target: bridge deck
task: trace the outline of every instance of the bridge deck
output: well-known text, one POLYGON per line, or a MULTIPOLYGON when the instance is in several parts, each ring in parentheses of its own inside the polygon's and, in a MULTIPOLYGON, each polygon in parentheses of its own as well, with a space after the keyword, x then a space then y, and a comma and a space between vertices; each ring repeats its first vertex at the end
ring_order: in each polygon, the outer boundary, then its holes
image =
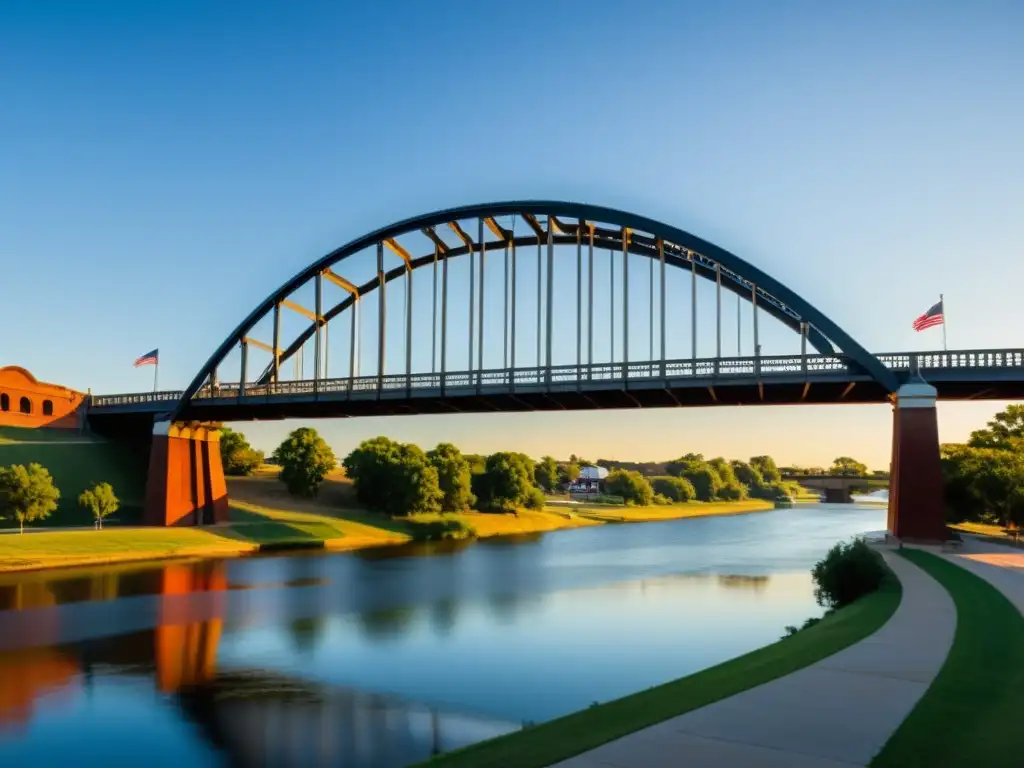
MULTIPOLYGON (((801 356, 691 360, 535 368, 407 374, 283 382, 259 385, 224 384, 200 390, 184 414, 195 419, 234 421, 269 419, 440 413, 468 413, 545 410, 580 410, 685 406, 886 403, 890 393, 839 356, 809 355, 801 356)), ((917 371, 938 389, 941 400, 1008 399, 1024 396, 1024 350, 879 355, 882 362, 905 378, 917 371)), ((155 392, 93 397, 88 414, 93 426, 139 418, 144 421, 172 409, 182 392, 155 392)))

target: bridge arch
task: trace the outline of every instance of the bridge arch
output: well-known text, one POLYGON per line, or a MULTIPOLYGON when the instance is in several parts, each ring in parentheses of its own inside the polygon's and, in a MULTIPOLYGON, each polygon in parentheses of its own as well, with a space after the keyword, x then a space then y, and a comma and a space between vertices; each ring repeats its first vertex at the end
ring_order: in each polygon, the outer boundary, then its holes
MULTIPOLYGON (((216 375, 217 368, 237 345, 248 345, 247 333, 270 313, 279 312, 281 303, 302 286, 326 276, 349 292, 347 298, 328 309, 319 308, 309 324, 288 347, 278 347, 276 338, 269 349, 279 364, 292 357, 317 330, 365 295, 412 270, 464 255, 513 247, 586 243, 656 259, 664 257, 666 266, 695 272, 700 277, 715 281, 798 332, 806 333, 808 342, 823 354, 836 354, 837 350, 854 370, 867 375, 889 392, 895 392, 899 383, 897 376, 812 304, 758 268, 726 250, 674 226, 639 215, 605 207, 579 203, 540 200, 489 203, 446 209, 400 221, 358 237, 309 265, 265 298, 221 343, 188 385, 170 416, 178 419, 198 391, 216 375), (331 269, 370 247, 382 248, 384 243, 403 257, 404 264, 358 286, 331 269), (436 244, 433 252, 420 257, 404 251, 396 239, 417 232, 425 234, 436 244), (478 219, 481 233, 485 223, 495 239, 475 238, 461 230, 457 222, 478 219), (498 223, 498 217, 520 217, 529 225, 526 236, 518 236, 498 223), (453 246, 441 241, 434 228, 449 224, 463 244, 453 246)), ((273 362, 257 380, 266 384, 275 367, 273 362)))

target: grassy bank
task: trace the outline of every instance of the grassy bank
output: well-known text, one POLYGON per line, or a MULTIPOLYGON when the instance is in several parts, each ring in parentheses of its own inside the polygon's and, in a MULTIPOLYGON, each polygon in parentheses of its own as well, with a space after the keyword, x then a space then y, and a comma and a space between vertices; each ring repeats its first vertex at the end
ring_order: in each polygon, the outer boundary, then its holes
MULTIPOLYGON (((415 523, 370 513, 358 507, 351 483, 339 473, 334 473, 324 482, 316 499, 300 499, 288 495, 272 467, 265 467, 254 476, 227 479, 231 502, 230 523, 201 529, 156 529, 107 527, 102 531, 32 531, 24 535, 10 534, 0 535, 0 572, 198 556, 232 556, 263 550, 294 548, 322 548, 344 550, 400 544, 414 540, 418 534, 415 523)), ((752 500, 740 502, 691 503, 668 506, 618 507, 594 505, 522 510, 516 515, 489 514, 473 512, 443 516, 470 526, 478 538, 519 535, 610 523, 660 521, 714 515, 742 514, 771 509, 772 503, 752 500)), ((111 467, 113 461, 93 455, 94 464, 78 468, 79 482, 88 483, 88 466, 111 467)), ((71 462, 57 462, 55 476, 70 484, 71 462)), ((72 525, 91 524, 77 509, 72 525)), ((419 523, 441 520, 440 514, 417 517, 419 523)), ((95 451, 98 446, 63 446, 95 451)), ((119 447, 100 443, 101 450, 119 447)), ((52 446, 22 445, 23 449, 52 446)))
POLYGON ((947 659, 924 696, 871 764, 875 766, 984 766, 992 768, 1021 765, 1020 714, 1024 709, 1024 617, 1001 593, 982 579, 940 557, 919 550, 902 550, 902 554, 939 581, 952 597, 957 611, 957 623, 953 643, 947 659))
POLYGON ((207 529, 171 528, 132 528, 120 529, 113 528, 102 531, 52 531, 23 534, 7 534, 0 536, 0 572, 7 572, 79 565, 90 565, 181 557, 217 557, 237 555, 255 551, 259 548, 259 542, 219 535, 207 529))
POLYGON ((819 623, 788 638, 701 672, 635 694, 438 757, 424 764, 436 768, 478 768, 482 766, 500 766, 504 768, 540 768, 554 764, 618 738, 757 686, 810 665, 874 633, 893 615, 900 601, 901 590, 897 580, 891 574, 882 589, 827 617, 819 623))

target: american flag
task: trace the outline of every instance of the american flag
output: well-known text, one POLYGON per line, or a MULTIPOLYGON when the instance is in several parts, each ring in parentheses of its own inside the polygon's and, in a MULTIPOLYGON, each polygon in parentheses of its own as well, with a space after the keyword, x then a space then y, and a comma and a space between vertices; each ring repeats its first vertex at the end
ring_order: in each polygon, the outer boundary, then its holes
POLYGON ((919 332, 931 327, 943 324, 944 320, 943 315, 943 301, 941 300, 935 304, 913 322, 913 329, 919 332))
POLYGON ((158 365, 158 349, 155 349, 136 359, 134 363, 134 367, 138 367, 148 365, 158 365))

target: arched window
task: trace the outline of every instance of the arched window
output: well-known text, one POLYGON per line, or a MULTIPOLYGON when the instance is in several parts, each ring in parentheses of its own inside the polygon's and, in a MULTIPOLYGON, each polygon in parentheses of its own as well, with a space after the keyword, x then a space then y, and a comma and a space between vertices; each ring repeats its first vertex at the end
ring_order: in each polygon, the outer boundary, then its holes
POLYGON ((21 397, 19 409, 22 414, 32 414, 32 404, 28 397, 21 397))
POLYGON ((0 411, 7 412, 10 408, 10 400, 8 394, 4 393, 0 393, 0 411))
POLYGON ((51 400, 43 400, 42 411, 44 416, 53 416, 53 404, 51 400))

